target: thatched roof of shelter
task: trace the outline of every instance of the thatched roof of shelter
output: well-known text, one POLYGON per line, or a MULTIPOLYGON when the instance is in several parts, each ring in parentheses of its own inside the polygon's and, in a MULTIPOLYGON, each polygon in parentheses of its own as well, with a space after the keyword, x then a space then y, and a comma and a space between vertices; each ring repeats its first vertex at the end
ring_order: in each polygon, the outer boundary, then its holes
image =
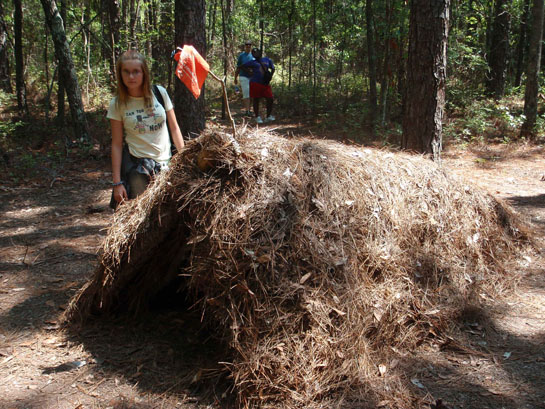
POLYGON ((119 209, 103 245, 102 258, 93 278, 78 293, 67 312, 67 318, 76 322, 97 314, 125 311, 135 313, 147 307, 149 300, 180 276, 184 277, 183 297, 190 297, 233 351, 234 358, 225 367, 232 376, 240 407, 350 407, 350 402, 359 402, 358 407, 377 407, 382 400, 389 407, 411 407, 411 383, 398 376, 385 376, 379 365, 388 357, 408 351, 427 340, 442 338, 456 325, 456 320, 468 306, 480 305, 482 295, 494 296, 513 280, 505 266, 528 241, 523 225, 509 208, 490 195, 457 180, 433 162, 418 156, 350 146, 324 140, 288 139, 259 131, 247 132, 238 139, 238 152, 222 132, 212 130, 189 144, 186 149, 174 158, 171 170, 161 176, 142 197, 119 209))

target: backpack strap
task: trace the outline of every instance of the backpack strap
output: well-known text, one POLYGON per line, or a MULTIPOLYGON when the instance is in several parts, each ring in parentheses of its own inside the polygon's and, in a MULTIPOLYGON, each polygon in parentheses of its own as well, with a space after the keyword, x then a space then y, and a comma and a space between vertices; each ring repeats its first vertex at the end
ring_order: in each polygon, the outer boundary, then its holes
MULTIPOLYGON (((157 85, 153 85, 152 88, 153 93, 159 103, 163 108, 164 110, 165 106, 164 103, 164 99, 157 85)), ((168 121, 167 119, 166 123, 170 141, 171 143, 171 150, 172 156, 177 151, 173 141, 172 138, 170 130, 168 125, 168 121)))
POLYGON ((153 85, 152 88, 154 94, 156 98, 162 107, 164 108, 164 100, 162 95, 157 85, 153 85))
POLYGON ((261 66, 264 72, 263 73, 263 79, 265 82, 266 76, 268 73, 270 76, 267 83, 265 84, 264 82, 264 85, 268 85, 272 79, 272 74, 273 76, 272 70, 269 65, 268 63, 266 67, 263 63, 262 64, 261 58, 258 62, 261 66))

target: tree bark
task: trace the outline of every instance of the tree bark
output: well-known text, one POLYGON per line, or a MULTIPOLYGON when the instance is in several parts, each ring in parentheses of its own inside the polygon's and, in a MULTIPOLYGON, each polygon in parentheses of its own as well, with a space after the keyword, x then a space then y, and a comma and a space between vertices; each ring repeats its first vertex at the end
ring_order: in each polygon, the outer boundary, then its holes
MULTIPOLYGON (((129 24, 128 20, 129 12, 129 0, 125 0, 121 2, 120 1, 121 6, 120 15, 121 20, 120 21, 120 27, 127 27, 129 24)), ((128 31, 124 29, 124 34, 122 40, 123 40, 123 44, 129 44, 130 40, 128 31)))
MULTIPOLYGON (((60 73, 58 68, 57 70, 58 85, 57 100, 57 115, 56 120, 58 124, 62 126, 65 120, 65 90, 63 77, 60 73)), ((65 0, 60 0, 60 14, 66 29, 66 7, 65 0)), ((58 65, 60 63, 57 61, 58 65)))
POLYGON ((312 93, 312 114, 314 115, 316 110, 317 84, 317 69, 316 69, 317 51, 317 0, 312 0, 312 37, 313 41, 311 65, 312 93))
MULTIPOLYGON (((208 44, 212 45, 214 43, 215 37, 215 30, 217 15, 217 0, 212 0, 210 3, 209 13, 208 19, 209 17, 208 25, 209 29, 209 33, 208 44)), ((222 13, 224 13, 224 9, 222 5, 222 13)))
POLYGON ((47 97, 45 100, 45 117, 47 122, 49 122, 49 112, 51 107, 51 103, 50 99, 53 86, 53 79, 50 87, 49 82, 49 61, 48 56, 49 52, 48 48, 49 42, 48 35, 48 31, 46 28, 45 32, 45 36, 43 50, 43 71, 45 76, 45 80, 46 86, 48 90, 47 97))
POLYGON ((368 55, 369 77, 369 96, 370 118, 373 123, 376 123, 377 111, 377 90, 376 81, 376 56, 374 40, 373 13, 373 4, 372 0, 366 0, 366 19, 367 43, 368 55))
POLYGON ((521 136, 533 136, 535 131, 534 129, 537 116, 537 104, 539 88, 539 81, 538 77, 540 69, 543 29, 544 5, 544 0, 534 0, 532 8, 532 29, 530 35, 530 45, 528 55, 528 64, 526 72, 526 80, 524 106, 524 114, 526 118, 521 129, 521 136))
POLYGON ((16 75, 16 89, 18 105, 18 110, 27 116, 28 113, 28 107, 26 97, 26 88, 24 78, 24 63, 22 39, 23 16, 21 0, 13 0, 14 8, 14 21, 15 53, 16 75))
MULTIPOLYGON (((144 23, 144 28, 145 32, 152 32, 155 28, 153 12, 153 5, 151 1, 149 1, 144 3, 145 7, 144 16, 145 14, 144 23)), ((147 37, 145 46, 148 56, 153 56, 153 52, 152 39, 149 37, 147 37)))
POLYGON ((412 0, 410 10, 409 49, 408 52, 406 93, 404 102, 402 148, 419 152, 432 154, 432 159, 439 162, 442 145, 442 122, 444 113, 448 30, 449 18, 449 0, 412 0))
POLYGON ((529 15, 530 5, 530 0, 525 0, 523 14, 521 18, 519 30, 519 39, 516 52, 517 61, 514 84, 516 87, 520 86, 523 69, 524 56, 526 48, 529 15))
POLYGON ((292 74, 293 52, 294 45, 293 26, 293 22, 295 14, 295 0, 290 0, 290 10, 288 14, 289 24, 289 38, 288 55, 289 53, 288 60, 288 88, 291 89, 292 83, 292 74))
POLYGON ((82 102, 81 93, 72 59, 70 50, 64 29, 63 22, 54 0, 41 0, 45 15, 47 24, 51 32, 55 48, 55 54, 59 63, 59 74, 63 79, 69 103, 76 138, 80 139, 80 141, 89 141, 89 136, 88 127, 82 102))
POLYGON ((381 107, 380 122, 383 127, 386 122, 387 108, 388 98, 389 80, 391 70, 390 69, 390 36, 391 24, 392 10, 391 1, 387 0, 385 5, 386 11, 386 20, 385 24, 386 26, 385 30, 386 34, 384 42, 384 55, 383 62, 382 79, 380 93, 380 103, 381 107))
POLYGON ((129 30, 130 34, 129 43, 131 48, 138 49, 138 43, 136 33, 136 29, 138 20, 140 5, 140 0, 130 0, 129 6, 130 8, 129 15, 130 13, 129 22, 129 30))
POLYGON ((494 19, 491 37, 491 43, 488 63, 490 71, 487 83, 487 90, 490 95, 496 99, 502 98, 505 92, 505 88, 507 65, 507 61, 509 45, 510 14, 508 8, 511 0, 496 0, 496 5, 494 15, 494 19))
MULTIPOLYGON (((198 52, 206 59, 205 13, 205 5, 204 0, 175 0, 175 46, 193 45, 198 52)), ((200 97, 196 100, 188 89, 180 81, 176 81, 174 97, 175 111, 183 136, 187 138, 193 138, 199 135, 205 127, 205 84, 202 88, 200 97)))
POLYGON ((9 60, 8 48, 8 44, 7 29, 4 19, 4 12, 2 3, 0 1, 0 89, 7 93, 12 93, 13 91, 10 78, 11 76, 9 60))
POLYGON ((116 61, 120 54, 119 46, 120 36, 120 9, 119 0, 104 0, 108 5, 108 28, 109 26, 108 38, 111 52, 109 60, 110 72, 110 76, 112 80, 112 85, 116 80, 115 67, 116 61))
MULTIPOLYGON (((231 17, 227 15, 227 11, 223 0, 220 1, 222 24, 222 36, 223 58, 223 70, 224 78, 227 78, 228 68, 228 52, 227 45, 228 41, 227 34, 227 27, 228 25, 226 20, 231 17)), ((227 109, 224 98, 222 98, 222 111, 221 118, 224 119, 226 118, 226 109, 227 109)), ((214 2, 214 7, 216 6, 214 2)))

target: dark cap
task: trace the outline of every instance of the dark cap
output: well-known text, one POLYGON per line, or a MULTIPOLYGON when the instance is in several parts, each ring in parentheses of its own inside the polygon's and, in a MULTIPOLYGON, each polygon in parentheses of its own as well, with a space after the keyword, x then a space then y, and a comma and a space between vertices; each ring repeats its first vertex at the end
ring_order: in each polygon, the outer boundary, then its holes
POLYGON ((252 45, 252 42, 250 40, 246 40, 248 41, 245 41, 244 45, 252 45))

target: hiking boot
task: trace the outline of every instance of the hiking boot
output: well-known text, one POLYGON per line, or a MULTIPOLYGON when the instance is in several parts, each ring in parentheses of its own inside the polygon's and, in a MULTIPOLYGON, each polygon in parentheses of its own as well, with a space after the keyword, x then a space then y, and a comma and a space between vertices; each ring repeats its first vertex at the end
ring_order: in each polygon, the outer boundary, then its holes
POLYGON ((275 117, 272 115, 268 116, 265 120, 266 122, 270 122, 275 120, 275 117))
POLYGON ((256 121, 258 124, 262 124, 264 122, 260 116, 258 116, 256 117, 256 121))

